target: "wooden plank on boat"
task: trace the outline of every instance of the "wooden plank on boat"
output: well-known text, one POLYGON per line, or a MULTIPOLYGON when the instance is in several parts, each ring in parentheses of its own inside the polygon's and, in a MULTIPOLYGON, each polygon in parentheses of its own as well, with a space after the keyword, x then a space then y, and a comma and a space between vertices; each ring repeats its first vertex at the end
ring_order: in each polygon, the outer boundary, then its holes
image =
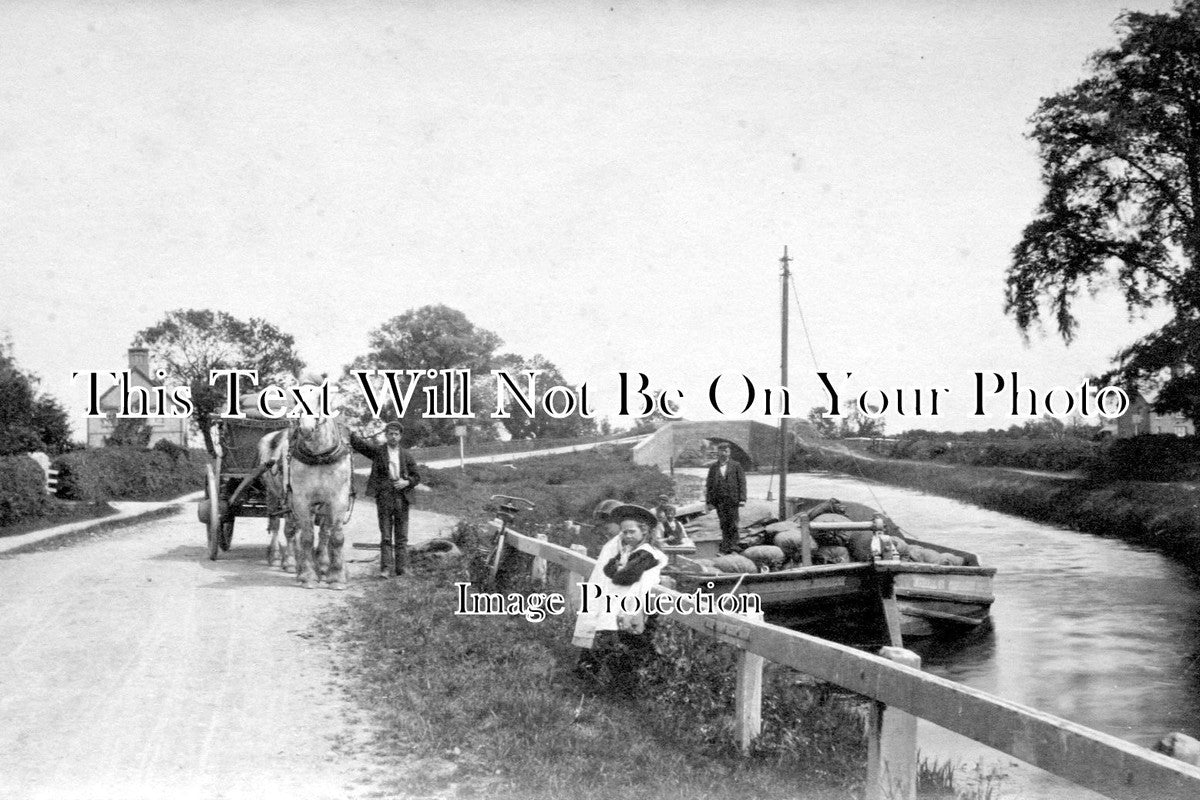
POLYGON ((992 577, 996 574, 996 568, 992 567, 968 566, 953 566, 907 561, 875 561, 876 570, 898 573, 965 576, 992 577))
POLYGON ((873 530, 877 529, 882 530, 882 523, 876 523, 872 521, 862 522, 840 521, 823 522, 821 521, 812 521, 808 522, 810 530, 823 531, 862 530, 873 530))

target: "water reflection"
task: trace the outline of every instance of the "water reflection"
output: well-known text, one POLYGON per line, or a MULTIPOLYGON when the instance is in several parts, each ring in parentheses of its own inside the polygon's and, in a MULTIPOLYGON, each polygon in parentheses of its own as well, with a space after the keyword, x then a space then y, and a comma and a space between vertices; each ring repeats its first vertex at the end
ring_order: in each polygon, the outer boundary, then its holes
POLYGON ((987 691, 992 691, 994 671, 992 665, 995 657, 996 637, 994 625, 990 622, 959 637, 927 637, 909 642, 906 647, 921 656, 922 666, 926 670, 987 691))

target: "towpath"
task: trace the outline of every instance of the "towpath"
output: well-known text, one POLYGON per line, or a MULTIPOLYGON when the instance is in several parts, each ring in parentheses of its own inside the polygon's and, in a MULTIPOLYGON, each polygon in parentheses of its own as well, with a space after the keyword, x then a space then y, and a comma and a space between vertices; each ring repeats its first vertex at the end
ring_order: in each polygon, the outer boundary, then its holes
MULTIPOLYGON (((292 576, 265 565, 265 520, 239 519, 231 550, 212 562, 206 556, 204 531, 190 502, 168 517, 133 524, 60 547, 48 540, 41 551, 6 555, 0 561, 0 683, 0 796, 53 800, 123 798, 293 798, 340 800, 370 795, 375 767, 363 757, 370 733, 364 716, 338 683, 338 652, 311 634, 316 617, 374 581, 376 553, 349 549, 351 588, 346 592, 297 588, 292 576)), ((347 542, 377 542, 374 506, 360 500, 347 531, 347 542)), ((416 510, 411 518, 413 543, 433 538, 453 523, 451 518, 416 510)))

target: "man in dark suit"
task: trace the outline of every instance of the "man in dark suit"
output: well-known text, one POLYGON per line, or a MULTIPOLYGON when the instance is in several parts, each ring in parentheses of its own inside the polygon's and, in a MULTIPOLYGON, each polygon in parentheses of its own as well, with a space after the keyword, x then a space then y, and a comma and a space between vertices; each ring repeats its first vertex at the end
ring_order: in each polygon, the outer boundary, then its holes
POLYGON ((718 461, 709 466, 706 482, 706 504, 709 510, 716 508, 722 533, 722 541, 719 549, 721 553, 738 553, 738 536, 739 508, 744 506, 747 498, 746 478, 743 470, 739 463, 731 459, 731 447, 726 441, 717 445, 718 461))
POLYGON ((385 444, 380 444, 351 432, 350 443, 355 450, 373 461, 367 487, 374 492, 381 538, 380 576, 384 578, 404 574, 408 564, 408 533, 410 493, 420 481, 415 461, 409 452, 400 446, 403 429, 401 422, 393 421, 386 425, 384 430, 385 444))

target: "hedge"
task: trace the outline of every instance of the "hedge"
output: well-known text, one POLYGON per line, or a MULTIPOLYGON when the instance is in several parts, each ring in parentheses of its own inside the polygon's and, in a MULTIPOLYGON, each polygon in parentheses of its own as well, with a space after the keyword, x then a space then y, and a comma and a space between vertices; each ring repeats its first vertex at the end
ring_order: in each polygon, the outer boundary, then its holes
POLYGON ((1113 440, 1107 447, 1102 461, 1094 465, 1093 472, 1096 477, 1117 480, 1171 481, 1196 480, 1200 475, 1200 437, 1179 437, 1168 434, 1156 434, 1113 440))
POLYGON ((0 456, 0 527, 4 527, 44 515, 50 505, 45 489, 45 474, 35 461, 26 455, 18 456, 0 456))
POLYGON ((847 443, 854 449, 889 458, 912 460, 930 460, 971 466, 1016 468, 1053 471, 1067 471, 1090 468, 1103 458, 1103 447, 1100 443, 1072 437, 1057 439, 941 439, 901 437, 897 439, 878 439, 867 443, 865 448, 854 446, 860 443, 847 443))
POLYGON ((56 460, 55 467, 60 470, 59 498, 86 501, 128 500, 145 501, 168 500, 203 488, 207 456, 201 451, 169 452, 162 448, 150 450, 118 447, 105 447, 68 453, 56 460))

